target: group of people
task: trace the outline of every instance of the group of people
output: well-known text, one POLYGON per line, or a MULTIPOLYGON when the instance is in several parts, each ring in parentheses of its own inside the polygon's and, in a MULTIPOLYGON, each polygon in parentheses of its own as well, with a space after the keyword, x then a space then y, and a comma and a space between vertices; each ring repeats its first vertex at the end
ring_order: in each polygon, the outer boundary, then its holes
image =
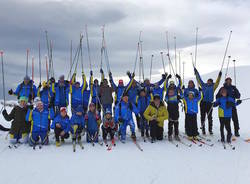
MULTIPOLYGON (((198 84, 197 89, 193 80, 190 80, 187 87, 183 86, 180 75, 163 74, 161 79, 157 83, 152 83, 147 78, 142 82, 136 81, 134 73, 128 72, 129 81, 126 86, 122 79, 116 84, 110 71, 108 75, 109 79, 105 78, 103 70, 100 70, 101 76, 101 82, 93 78, 93 73, 91 70, 89 83, 87 82, 85 74, 82 73, 82 82, 76 81, 76 73, 73 74, 70 81, 65 80, 63 75, 59 77, 57 83, 53 77, 48 81, 41 82, 37 88, 33 81, 26 75, 24 81, 17 87, 15 91, 9 89, 9 95, 15 95, 18 99, 18 105, 14 107, 9 114, 5 109, 2 112, 5 119, 12 122, 9 132, 10 140, 11 144, 22 143, 29 143, 32 147, 39 144, 46 145, 49 143, 49 134, 53 129, 56 142, 56 146, 60 146, 65 140, 71 137, 73 143, 82 141, 81 137, 86 134, 86 141, 90 143, 97 143, 99 138, 100 133, 102 130, 102 138, 105 143, 110 139, 113 143, 117 136, 124 144, 126 140, 127 126, 129 126, 131 131, 131 137, 135 142, 136 138, 136 125, 143 140, 149 139, 153 143, 159 140, 163 140, 164 124, 168 119, 168 140, 171 141, 175 140, 180 142, 179 131, 179 108, 181 103, 185 113, 185 132, 189 140, 195 140, 199 134, 198 127, 197 116, 200 105, 201 125, 202 134, 206 134, 205 121, 208 120, 208 130, 209 134, 213 135, 213 108, 218 107, 220 124, 221 142, 230 142, 232 135, 230 123, 231 119, 234 121, 234 132, 235 136, 239 136, 239 124, 236 106, 241 103, 240 94, 237 88, 232 85, 232 79, 228 77, 215 96, 215 92, 219 85, 222 74, 220 71, 215 83, 212 78, 204 82, 197 69, 193 68, 198 84), (227 135, 225 140, 224 127, 227 131, 227 135), (70 112, 67 111, 71 107, 70 112)), ((2 127, 1 130, 9 130, 2 127)))

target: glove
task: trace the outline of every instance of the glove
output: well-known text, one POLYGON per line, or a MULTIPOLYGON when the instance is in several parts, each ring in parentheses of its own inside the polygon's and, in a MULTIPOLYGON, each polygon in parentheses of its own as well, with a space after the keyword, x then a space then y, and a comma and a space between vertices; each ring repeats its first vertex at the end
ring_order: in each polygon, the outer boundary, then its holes
POLYGON ((4 116, 8 115, 6 110, 5 108, 2 112, 3 117, 4 116))
POLYGON ((169 79, 173 76, 171 75, 172 74, 168 75, 167 79, 169 79))
POLYGON ((185 88, 184 84, 182 87, 182 90, 186 89, 185 88))
POLYGON ((195 68, 194 67, 194 72, 195 74, 198 73, 197 69, 195 68))
POLYGON ((222 76, 222 71, 220 71, 219 74, 219 76, 222 76))
POLYGON ((90 74, 90 76, 93 76, 93 71, 91 69, 90 74))
POLYGON ((101 70, 100 68, 100 73, 103 74, 104 73, 102 68, 101 70))
POLYGON ((133 79, 135 77, 135 73, 133 72, 131 76, 133 79))
POLYGON ((166 74, 162 74, 162 79, 165 80, 166 78, 166 74))
POLYGON ((132 77, 130 72, 128 71, 127 70, 127 74, 130 79, 132 77))
POLYGON ((13 95, 13 90, 11 88, 8 92, 9 95, 13 95))
POLYGON ((176 76, 179 80, 181 78, 180 75, 176 74, 176 76))
POLYGON ((202 90, 202 88, 200 86, 199 89, 200 93, 202 90))
POLYGON ((38 88, 41 88, 42 86, 40 82, 38 88))
POLYGON ((226 102, 226 107, 227 109, 233 107, 234 105, 234 103, 229 101, 226 102))
POLYGON ((236 102, 238 105, 242 103, 242 100, 237 100, 236 102))

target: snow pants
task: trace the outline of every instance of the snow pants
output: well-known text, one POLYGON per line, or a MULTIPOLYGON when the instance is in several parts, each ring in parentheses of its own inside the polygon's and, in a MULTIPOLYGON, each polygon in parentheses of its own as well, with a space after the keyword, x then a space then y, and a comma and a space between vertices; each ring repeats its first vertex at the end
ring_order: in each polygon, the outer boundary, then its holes
POLYGON ((239 124, 238 116, 236 107, 233 107, 232 110, 232 118, 234 126, 234 130, 237 131, 240 129, 239 124))
POLYGON ((150 130, 150 135, 153 141, 154 140, 163 140, 163 128, 158 126, 158 122, 154 120, 149 122, 150 130))
POLYGON ((174 130, 175 135, 179 135, 179 120, 178 122, 179 116, 179 108, 178 103, 168 103, 167 109, 169 114, 168 132, 168 136, 171 136, 173 133, 173 128, 174 130))
POLYGON ((115 128, 109 128, 111 127, 106 128, 105 129, 103 125, 102 127, 102 132, 103 140, 107 140, 107 136, 110 135, 111 140, 114 139, 115 131, 116 131, 115 128))
POLYGON ((38 144, 40 138, 41 140, 41 144, 43 145, 47 145, 49 141, 48 136, 48 135, 47 131, 41 131, 39 132, 31 132, 30 139, 29 137, 29 142, 30 146, 36 146, 34 145, 38 144))
POLYGON ((231 126, 230 124, 231 118, 227 118, 223 117, 225 118, 219 118, 220 122, 220 126, 221 140, 223 142, 225 141, 224 128, 226 129, 227 133, 227 142, 231 142, 232 133, 231 132, 231 126))
POLYGON ((55 133, 55 138, 57 142, 59 142, 61 137, 62 142, 64 139, 68 139, 69 137, 69 133, 65 133, 64 136, 62 136, 60 135, 63 130, 63 129, 57 127, 56 126, 54 131, 55 133))
POLYGON ((149 128, 148 122, 143 115, 144 114, 141 114, 140 121, 141 135, 143 138, 145 134, 145 132, 148 132, 149 128))
POLYGON ((197 136, 199 135, 198 131, 197 122, 197 114, 186 114, 185 118, 185 122, 186 132, 187 136, 192 137, 197 136))
POLYGON ((132 133, 135 133, 135 124, 133 120, 133 119, 125 121, 120 125, 121 140, 125 140, 126 138, 126 132, 127 126, 130 126, 130 129, 132 133))
POLYGON ((200 103, 200 107, 201 113, 200 111, 201 117, 201 126, 205 128, 205 121, 207 115, 208 117, 208 128, 209 132, 211 132, 213 127, 213 116, 212 118, 213 110, 213 104, 211 102, 207 102, 203 101, 200 103))
POLYGON ((86 136, 88 144, 89 143, 93 143, 91 142, 98 143, 98 130, 87 130, 87 135, 86 136))

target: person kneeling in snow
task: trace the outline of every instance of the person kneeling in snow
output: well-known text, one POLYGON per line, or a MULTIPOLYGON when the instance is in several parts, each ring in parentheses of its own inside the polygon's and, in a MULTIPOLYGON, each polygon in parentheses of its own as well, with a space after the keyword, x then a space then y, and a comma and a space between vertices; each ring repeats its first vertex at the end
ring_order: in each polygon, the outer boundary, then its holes
POLYGON ((221 98, 220 96, 216 101, 213 106, 215 107, 219 106, 218 114, 219 116, 220 124, 221 142, 225 142, 224 130, 224 126, 226 128, 227 132, 227 142, 230 143, 231 141, 232 134, 231 131, 231 127, 230 122, 232 117, 232 113, 233 107, 235 107, 240 104, 241 104, 242 101, 240 100, 235 101, 232 97, 229 97, 226 88, 221 88, 220 91, 221 98))
POLYGON ((159 140, 163 140, 163 134, 164 128, 163 130, 164 125, 164 121, 168 119, 168 113, 166 107, 162 101, 161 102, 160 97, 157 93, 155 96, 154 94, 154 99, 147 108, 144 113, 144 117, 149 121, 150 128, 150 132, 151 140, 152 143, 156 141, 156 139, 159 140))
POLYGON ((131 137, 134 141, 136 139, 135 130, 135 124, 133 119, 132 112, 136 113, 134 114, 140 116, 139 113, 139 112, 135 104, 131 102, 128 102, 128 94, 126 93, 124 93, 122 99, 122 101, 116 105, 115 110, 115 121, 120 123, 120 128, 121 140, 124 144, 125 143, 126 135, 126 130, 128 125, 129 125, 132 133, 131 136, 131 137))
POLYGON ((85 116, 85 125, 87 133, 87 142, 90 143, 97 143, 98 141, 99 128, 101 123, 101 119, 97 112, 96 113, 96 108, 94 103, 90 103, 89 108, 89 110, 85 116))
POLYGON ((60 114, 57 115, 54 120, 51 126, 51 129, 55 129, 54 130, 56 141, 56 146, 59 147, 61 145, 60 140, 61 137, 61 142, 64 143, 64 139, 65 139, 69 138, 70 124, 69 118, 67 114, 67 110, 66 107, 61 107, 60 110, 60 114))
POLYGON ((85 132, 85 128, 84 130, 85 125, 84 118, 83 106, 81 105, 80 105, 74 110, 76 111, 72 112, 72 116, 70 120, 71 131, 70 129, 72 136, 72 142, 75 143, 77 139, 78 143, 80 143, 81 139, 81 134, 84 134, 85 132))
POLYGON ((28 137, 28 135, 30 131, 30 124, 26 123, 25 120, 26 114, 28 109, 27 106, 28 99, 25 96, 21 96, 18 101, 18 105, 13 108, 10 114, 7 113, 6 109, 4 109, 2 113, 5 119, 5 120, 9 121, 13 120, 11 126, 11 128, 9 132, 10 138, 10 142, 11 144, 22 143, 27 143, 28 137))
POLYGON ((26 121, 31 122, 31 133, 29 139, 29 144, 34 147, 38 144, 39 140, 40 138, 41 140, 41 145, 47 145, 49 141, 48 134, 48 129, 50 120, 52 120, 54 116, 54 112, 52 109, 46 110, 48 109, 44 109, 43 103, 39 97, 36 97, 34 101, 35 106, 34 110, 28 110, 26 117, 26 121))
POLYGON ((195 96, 195 94, 193 91, 189 91, 188 96, 184 96, 183 100, 185 111, 185 130, 187 135, 190 140, 195 139, 197 139, 197 137, 199 134, 198 130, 197 121, 198 105, 200 101, 202 98, 201 88, 199 88, 199 92, 200 91, 198 96, 195 96))
POLYGON ((111 139, 112 143, 114 143, 114 136, 116 131, 118 127, 114 120, 114 117, 113 119, 111 111, 106 111, 103 121, 102 130, 103 140, 106 145, 107 145, 107 136, 109 135, 111 139))

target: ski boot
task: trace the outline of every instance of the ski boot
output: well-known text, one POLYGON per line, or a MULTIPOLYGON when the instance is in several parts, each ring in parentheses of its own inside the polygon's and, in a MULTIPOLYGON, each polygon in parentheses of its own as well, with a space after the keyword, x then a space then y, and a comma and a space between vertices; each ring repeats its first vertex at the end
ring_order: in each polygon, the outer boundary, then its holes
POLYGON ((169 135, 168 137, 168 141, 172 142, 173 140, 173 139, 172 135, 169 135))
POLYGON ((60 147, 61 145, 60 141, 56 141, 56 147, 60 147))
POLYGON ((239 131, 237 130, 235 130, 235 137, 240 137, 239 131))
POLYGON ((136 136, 134 131, 131 135, 131 138, 134 140, 136 140, 136 136))
POLYGON ((232 135, 230 134, 228 134, 227 137, 227 143, 231 143, 231 139, 232 135))
POLYGON ((175 135, 175 139, 176 141, 180 141, 180 137, 177 135, 175 135))
POLYGON ((65 141, 64 138, 61 138, 61 142, 62 144, 66 142, 65 141))
POLYGON ((203 126, 201 127, 202 133, 203 135, 207 135, 206 134, 205 126, 203 126))

